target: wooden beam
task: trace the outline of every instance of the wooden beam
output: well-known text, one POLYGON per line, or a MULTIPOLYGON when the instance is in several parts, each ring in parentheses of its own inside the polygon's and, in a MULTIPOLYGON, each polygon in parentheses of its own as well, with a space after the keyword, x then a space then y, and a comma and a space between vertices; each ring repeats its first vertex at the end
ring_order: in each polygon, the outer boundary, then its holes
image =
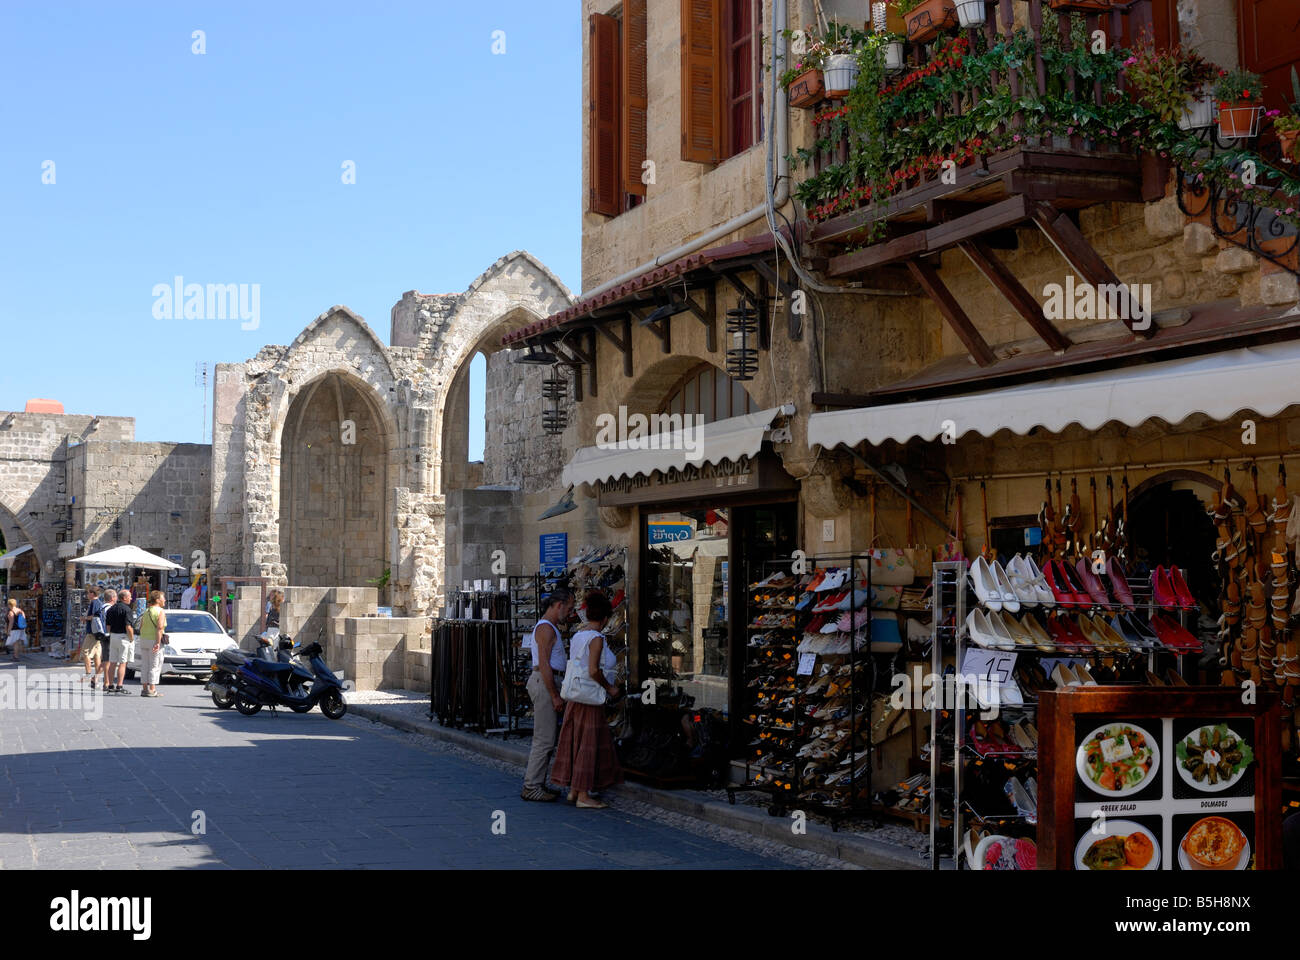
POLYGON ((1041 173, 1032 171, 1015 171, 1008 175, 1008 188, 1011 193, 1022 194, 1034 200, 1088 200, 1098 202, 1108 202, 1143 203, 1142 183, 1121 178, 1102 178, 1078 174, 1056 173, 1041 173))
POLYGON ((631 351, 630 316, 624 311, 620 325, 623 331, 623 336, 616 335, 609 328, 609 324, 597 324, 594 328, 617 348, 623 355, 625 376, 632 377, 631 351))
POLYGON ((930 298, 938 305, 943 315, 979 366, 984 367, 992 365, 996 359, 988 344, 975 328, 967 315, 940 279, 936 270, 928 264, 917 260, 909 260, 906 265, 930 298))
POLYGON ((959 245, 976 267, 1029 324, 1041 339, 1055 352, 1062 353, 1071 345, 1071 341, 1054 326, 1045 316, 1040 305, 1003 262, 996 255, 992 249, 979 240, 971 240, 959 245))
POLYGON ((1028 219, 1032 211, 1032 204, 1025 197, 1015 196, 993 204, 978 211, 931 228, 926 231, 928 253, 933 253, 958 244, 964 240, 976 237, 991 230, 1006 228, 1028 219))
POLYGON ((869 268, 902 261, 926 251, 926 231, 920 231, 892 240, 870 245, 864 249, 832 257, 826 274, 833 278, 850 276, 869 268))
POLYGON ((706 302, 703 307, 688 293, 684 294, 670 289, 670 298, 673 304, 683 308, 682 312, 690 312, 703 324, 706 330, 706 347, 709 352, 715 352, 717 339, 716 296, 714 286, 710 285, 706 290, 706 302))
POLYGON ((1048 204, 1039 202, 1033 208, 1033 220, 1074 271, 1088 283, 1097 288, 1097 300, 1100 305, 1104 300, 1102 287, 1116 292, 1116 307, 1129 319, 1123 321, 1136 336, 1151 337, 1156 329, 1148 316, 1141 327, 1135 327, 1141 308, 1104 260, 1088 242, 1079 229, 1067 215, 1048 204))

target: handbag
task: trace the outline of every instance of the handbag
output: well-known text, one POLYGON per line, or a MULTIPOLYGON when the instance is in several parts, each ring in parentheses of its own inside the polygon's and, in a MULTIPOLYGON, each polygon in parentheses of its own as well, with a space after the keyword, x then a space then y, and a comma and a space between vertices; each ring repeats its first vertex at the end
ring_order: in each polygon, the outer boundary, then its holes
POLYGON ((870 557, 857 561, 865 574, 869 563, 869 574, 872 585, 905 586, 910 585, 915 578, 915 570, 905 550, 895 548, 876 548, 869 551, 870 557))
POLYGON ((607 698, 607 690, 589 676, 586 663, 587 644, 583 643, 571 656, 566 666, 565 673, 560 692, 561 698, 566 701, 595 706, 603 705, 607 698))
POLYGON ((890 613, 874 613, 871 619, 870 648, 872 652, 896 652, 901 649, 902 641, 897 615, 890 613))
POLYGON ((962 528, 961 511, 961 495, 959 490, 956 495, 956 508, 952 528, 949 532, 945 543, 936 548, 934 556, 935 562, 956 562, 965 560, 961 535, 962 528))

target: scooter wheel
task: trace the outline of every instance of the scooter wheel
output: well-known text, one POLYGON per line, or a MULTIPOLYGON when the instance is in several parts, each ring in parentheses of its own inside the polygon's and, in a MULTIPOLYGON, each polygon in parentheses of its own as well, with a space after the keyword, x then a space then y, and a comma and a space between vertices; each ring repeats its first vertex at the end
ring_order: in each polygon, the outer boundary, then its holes
POLYGON ((223 697, 215 691, 211 691, 211 696, 214 703, 218 708, 225 709, 229 709, 235 706, 236 702, 236 697, 234 693, 229 692, 223 697))
POLYGON ((242 695, 237 697, 235 705, 237 709, 242 715, 249 716, 255 715, 262 709, 262 705, 251 700, 242 695))
POLYGON ((341 719, 346 714, 347 706, 340 691, 335 689, 326 693, 320 701, 321 710, 327 717, 333 720, 341 719))

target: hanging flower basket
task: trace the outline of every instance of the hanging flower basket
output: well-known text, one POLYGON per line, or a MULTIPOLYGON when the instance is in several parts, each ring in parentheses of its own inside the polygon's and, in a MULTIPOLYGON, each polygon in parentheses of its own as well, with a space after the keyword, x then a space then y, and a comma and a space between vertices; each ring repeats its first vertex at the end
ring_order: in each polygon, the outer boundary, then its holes
POLYGON ((900 72, 905 68, 904 57, 904 44, 900 41, 892 41, 885 45, 885 72, 894 73, 900 72))
POLYGON ((942 30, 956 26, 958 22, 956 8, 954 0, 926 0, 910 12, 904 15, 908 39, 915 43, 924 43, 934 38, 942 30))
POLYGON ((848 95, 856 82, 859 69, 857 56, 849 54, 834 54, 826 58, 824 80, 826 96, 832 98, 842 98, 848 95))
POLYGON ((1215 119, 1215 99, 1211 90, 1206 89, 1201 91, 1200 95, 1189 99, 1179 119, 1179 127, 1185 130, 1203 129, 1212 125, 1215 119))
POLYGON ((1220 135, 1225 138, 1249 138, 1258 135, 1260 118, 1263 112, 1263 107, 1248 101, 1238 101, 1234 103, 1221 102, 1219 110, 1219 121, 1220 135))
POLYGON ((987 14, 986 5, 986 0, 956 0, 956 6, 959 26, 963 28, 971 28, 985 24, 987 14))
POLYGON ((824 80, 822 71, 818 69, 810 69, 801 74, 790 83, 788 90, 789 104, 794 107, 803 108, 811 108, 825 98, 824 80))

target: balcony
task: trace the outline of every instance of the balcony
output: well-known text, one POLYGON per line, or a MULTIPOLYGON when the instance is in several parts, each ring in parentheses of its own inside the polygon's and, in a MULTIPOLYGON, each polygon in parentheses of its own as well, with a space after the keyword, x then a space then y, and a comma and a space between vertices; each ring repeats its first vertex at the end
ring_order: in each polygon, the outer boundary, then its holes
MULTIPOLYGON (((824 101, 811 114, 815 142, 796 156, 796 197, 804 209, 816 265, 833 281, 872 279, 872 286, 901 267, 938 305, 977 363, 991 366, 994 356, 940 280, 934 254, 959 247, 1053 351, 1064 351, 1070 342, 1045 319, 1038 304, 997 257, 996 249, 1015 246, 1015 228, 1030 224, 1043 232, 1081 278, 1097 287, 1120 282, 1078 229, 1076 210, 1101 202, 1143 203, 1162 199, 1173 186, 1185 216, 1208 224, 1218 236, 1296 273, 1298 169, 1272 136, 1272 119, 1257 111, 1255 136, 1222 137, 1212 111, 1199 120, 1147 95, 1136 39, 1150 35, 1151 0, 1135 0, 1125 8, 1083 15, 1050 9, 1047 0, 989 0, 983 25, 948 33, 925 45, 908 44, 903 69, 879 78, 879 66, 863 55, 857 86, 846 98, 824 101)), ((1150 336, 1150 326, 1127 321, 1135 336, 1150 336)))

